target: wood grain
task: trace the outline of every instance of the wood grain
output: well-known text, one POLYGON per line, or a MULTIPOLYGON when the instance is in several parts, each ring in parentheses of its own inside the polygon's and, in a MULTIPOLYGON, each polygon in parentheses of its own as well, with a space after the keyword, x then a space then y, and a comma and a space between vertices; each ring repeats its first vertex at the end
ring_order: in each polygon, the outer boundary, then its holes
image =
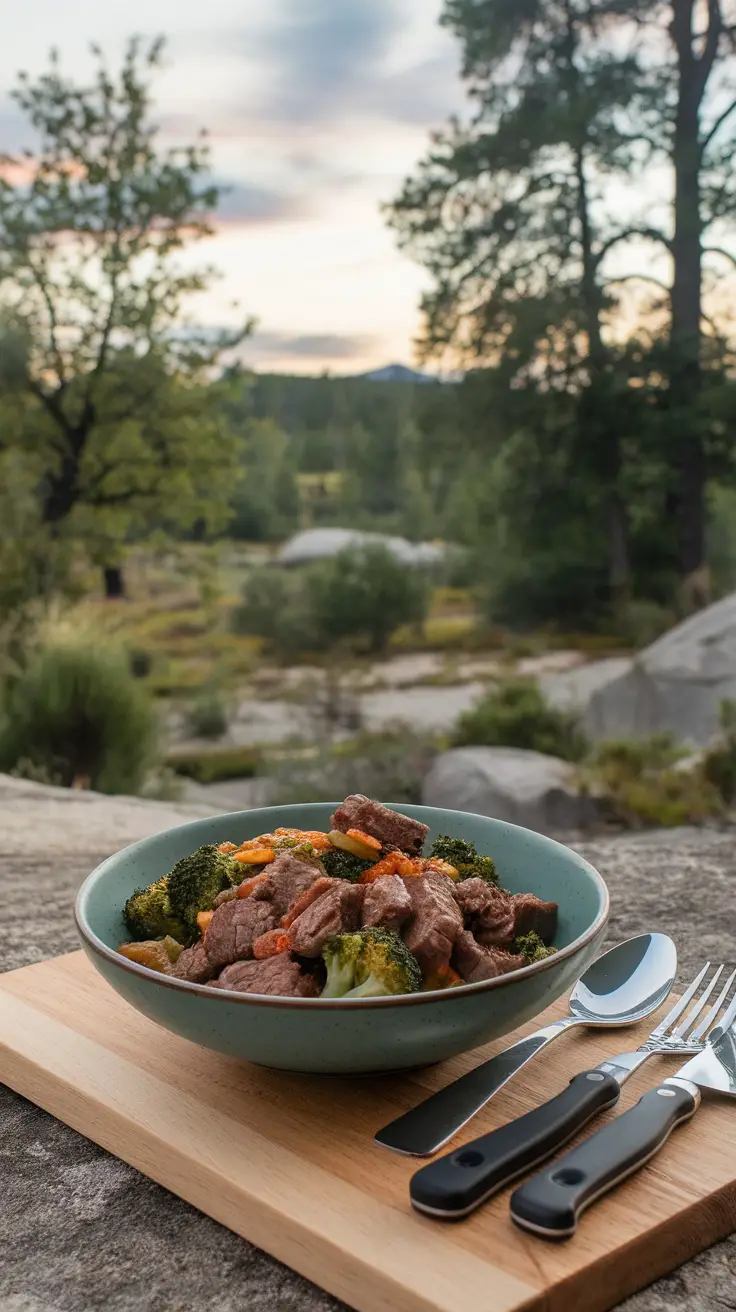
MULTIPOLYGON (((656 1160, 585 1217, 572 1242, 554 1247, 516 1230, 508 1219, 508 1194, 502 1194, 465 1222, 445 1225, 414 1214, 408 1203, 408 1181, 416 1164, 374 1147, 371 1135, 387 1121, 503 1044, 409 1076, 354 1080, 321 1079, 267 1071, 209 1052, 167 1033, 131 1009, 103 983, 81 952, 0 976, 0 1079, 83 1134, 363 1312, 455 1312, 469 1307, 487 1312, 601 1312, 736 1228, 736 1120, 725 1101, 710 1100, 690 1126, 679 1130, 656 1160)), ((575 1072, 640 1041, 654 1021, 637 1030, 567 1035, 517 1077, 457 1140, 473 1138, 558 1091, 575 1072)), ((631 1104, 673 1064, 655 1057, 623 1090, 621 1109, 631 1104)), ((544 1014, 548 1021, 565 1011, 559 1003, 544 1014)))

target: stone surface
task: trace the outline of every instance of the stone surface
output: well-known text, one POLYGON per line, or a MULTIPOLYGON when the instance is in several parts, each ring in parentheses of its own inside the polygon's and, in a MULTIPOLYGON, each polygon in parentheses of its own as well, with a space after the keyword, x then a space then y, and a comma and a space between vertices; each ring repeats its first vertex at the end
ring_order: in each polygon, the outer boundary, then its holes
POLYGON ((332 558, 348 548, 363 548, 369 546, 382 546, 403 563, 412 566, 429 566, 440 564, 447 555, 447 548, 431 543, 413 543, 403 538, 342 528, 320 528, 302 531, 287 541, 277 554, 276 560, 279 565, 289 566, 302 564, 319 559, 332 558))
POLYGON ((423 784, 422 801, 426 805, 473 812, 518 824, 543 832, 584 829, 597 819, 597 806, 591 798, 580 796, 575 781, 573 767, 558 758, 523 749, 499 747, 467 747, 443 753, 437 757, 423 784))
POLYGON ((724 700, 736 698, 736 592, 693 616, 660 638, 634 661, 627 670, 592 694, 584 718, 584 727, 591 738, 640 737, 663 731, 670 731, 681 741, 703 746, 718 732, 720 703, 724 700))
MULTIPOLYGON (((0 1309, 5 1312, 241 1312, 338 1312, 338 1302, 10 1091, 0 1087, 0 1309)), ((2 969, 12 969, 77 947, 71 912, 75 891, 91 867, 121 845, 203 812, 199 810, 50 790, 0 778, 0 891, 3 909, 2 969)), ((600 869, 611 889, 613 908, 609 944, 649 927, 673 934, 680 948, 680 983, 688 980, 705 957, 736 961, 736 923, 722 914, 732 901, 736 877, 736 846, 731 833, 683 830, 606 839, 576 846, 600 869)), ((728 1312, 736 1307, 736 1239, 731 1238, 623 1304, 622 1312, 728 1312)))

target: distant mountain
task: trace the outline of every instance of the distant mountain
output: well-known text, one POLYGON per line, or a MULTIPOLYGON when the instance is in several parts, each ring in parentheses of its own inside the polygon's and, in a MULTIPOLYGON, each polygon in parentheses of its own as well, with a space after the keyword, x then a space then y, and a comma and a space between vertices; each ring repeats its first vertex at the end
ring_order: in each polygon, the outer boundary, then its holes
POLYGON ((359 376, 367 381, 386 382, 396 382, 422 384, 435 383, 439 381, 436 377, 421 373, 401 364, 390 364, 359 376))

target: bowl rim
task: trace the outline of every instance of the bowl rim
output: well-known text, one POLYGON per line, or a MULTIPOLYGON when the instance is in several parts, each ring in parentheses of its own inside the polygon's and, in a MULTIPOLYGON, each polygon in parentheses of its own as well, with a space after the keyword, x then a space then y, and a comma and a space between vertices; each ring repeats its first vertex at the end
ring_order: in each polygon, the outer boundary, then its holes
MULTIPOLYGON (((277 995, 239 993, 170 977, 127 959, 103 942, 85 922, 83 906, 92 884, 110 861, 126 852, 130 852, 167 833, 185 831, 208 820, 234 823, 254 813, 250 811, 229 812, 200 817, 179 826, 170 827, 127 846, 108 856, 89 873, 78 890, 74 907, 75 925, 84 945, 115 967, 163 987, 209 999, 258 1007, 265 1006, 278 1009, 345 1010, 410 1006, 441 1000, 449 1003, 453 998, 473 996, 509 986, 553 968, 576 955, 600 934, 610 917, 610 894, 604 879, 593 865, 573 849, 539 832, 492 817, 440 808, 404 804, 405 814, 421 812, 423 816, 435 812, 465 820, 469 818, 492 822, 514 831, 531 836, 577 857, 591 875, 599 893, 601 907, 592 924, 571 943, 557 950, 553 956, 492 979, 459 985, 452 988, 376 998, 351 999, 299 998, 277 995)), ((291 811, 319 805, 335 808, 340 804, 333 802, 289 805, 291 811)), ((260 812, 288 809, 284 807, 253 808, 260 812)), ((383 803, 399 810, 399 804, 383 803)))

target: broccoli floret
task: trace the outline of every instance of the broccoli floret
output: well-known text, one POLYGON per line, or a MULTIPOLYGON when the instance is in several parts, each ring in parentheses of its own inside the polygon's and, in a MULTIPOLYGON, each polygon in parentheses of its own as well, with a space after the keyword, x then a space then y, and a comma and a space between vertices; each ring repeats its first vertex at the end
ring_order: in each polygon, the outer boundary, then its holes
POLYGON ((178 862, 168 876, 168 894, 173 912, 187 927, 190 939, 198 936, 197 914, 213 909, 217 895, 240 882, 242 877, 242 866, 229 854, 221 852, 216 845, 205 845, 178 862))
POLYGON ((415 992, 421 988, 422 980, 421 970, 416 959, 396 933, 377 927, 331 937, 325 945, 323 956, 327 969, 327 980, 322 997, 366 998, 415 992))
POLYGON ((492 885, 498 886, 498 876, 493 858, 479 854, 473 842, 440 834, 433 844, 431 855, 446 861, 457 869, 460 880, 479 878, 492 885))
POLYGON ((556 950, 550 947, 546 947, 539 935, 534 930, 516 939, 512 950, 521 954, 526 958, 528 965, 554 955, 556 950))
POLYGON ((188 946, 197 936, 191 933, 183 921, 173 910, 168 891, 168 876, 164 876, 146 888, 136 890, 125 904, 124 915, 129 931, 133 939, 138 941, 155 939, 169 936, 178 942, 188 946))
POLYGON ((359 882, 361 874, 372 866, 373 862, 357 857, 352 853, 336 848, 321 853, 321 861, 329 877, 344 879, 352 883, 359 882))

